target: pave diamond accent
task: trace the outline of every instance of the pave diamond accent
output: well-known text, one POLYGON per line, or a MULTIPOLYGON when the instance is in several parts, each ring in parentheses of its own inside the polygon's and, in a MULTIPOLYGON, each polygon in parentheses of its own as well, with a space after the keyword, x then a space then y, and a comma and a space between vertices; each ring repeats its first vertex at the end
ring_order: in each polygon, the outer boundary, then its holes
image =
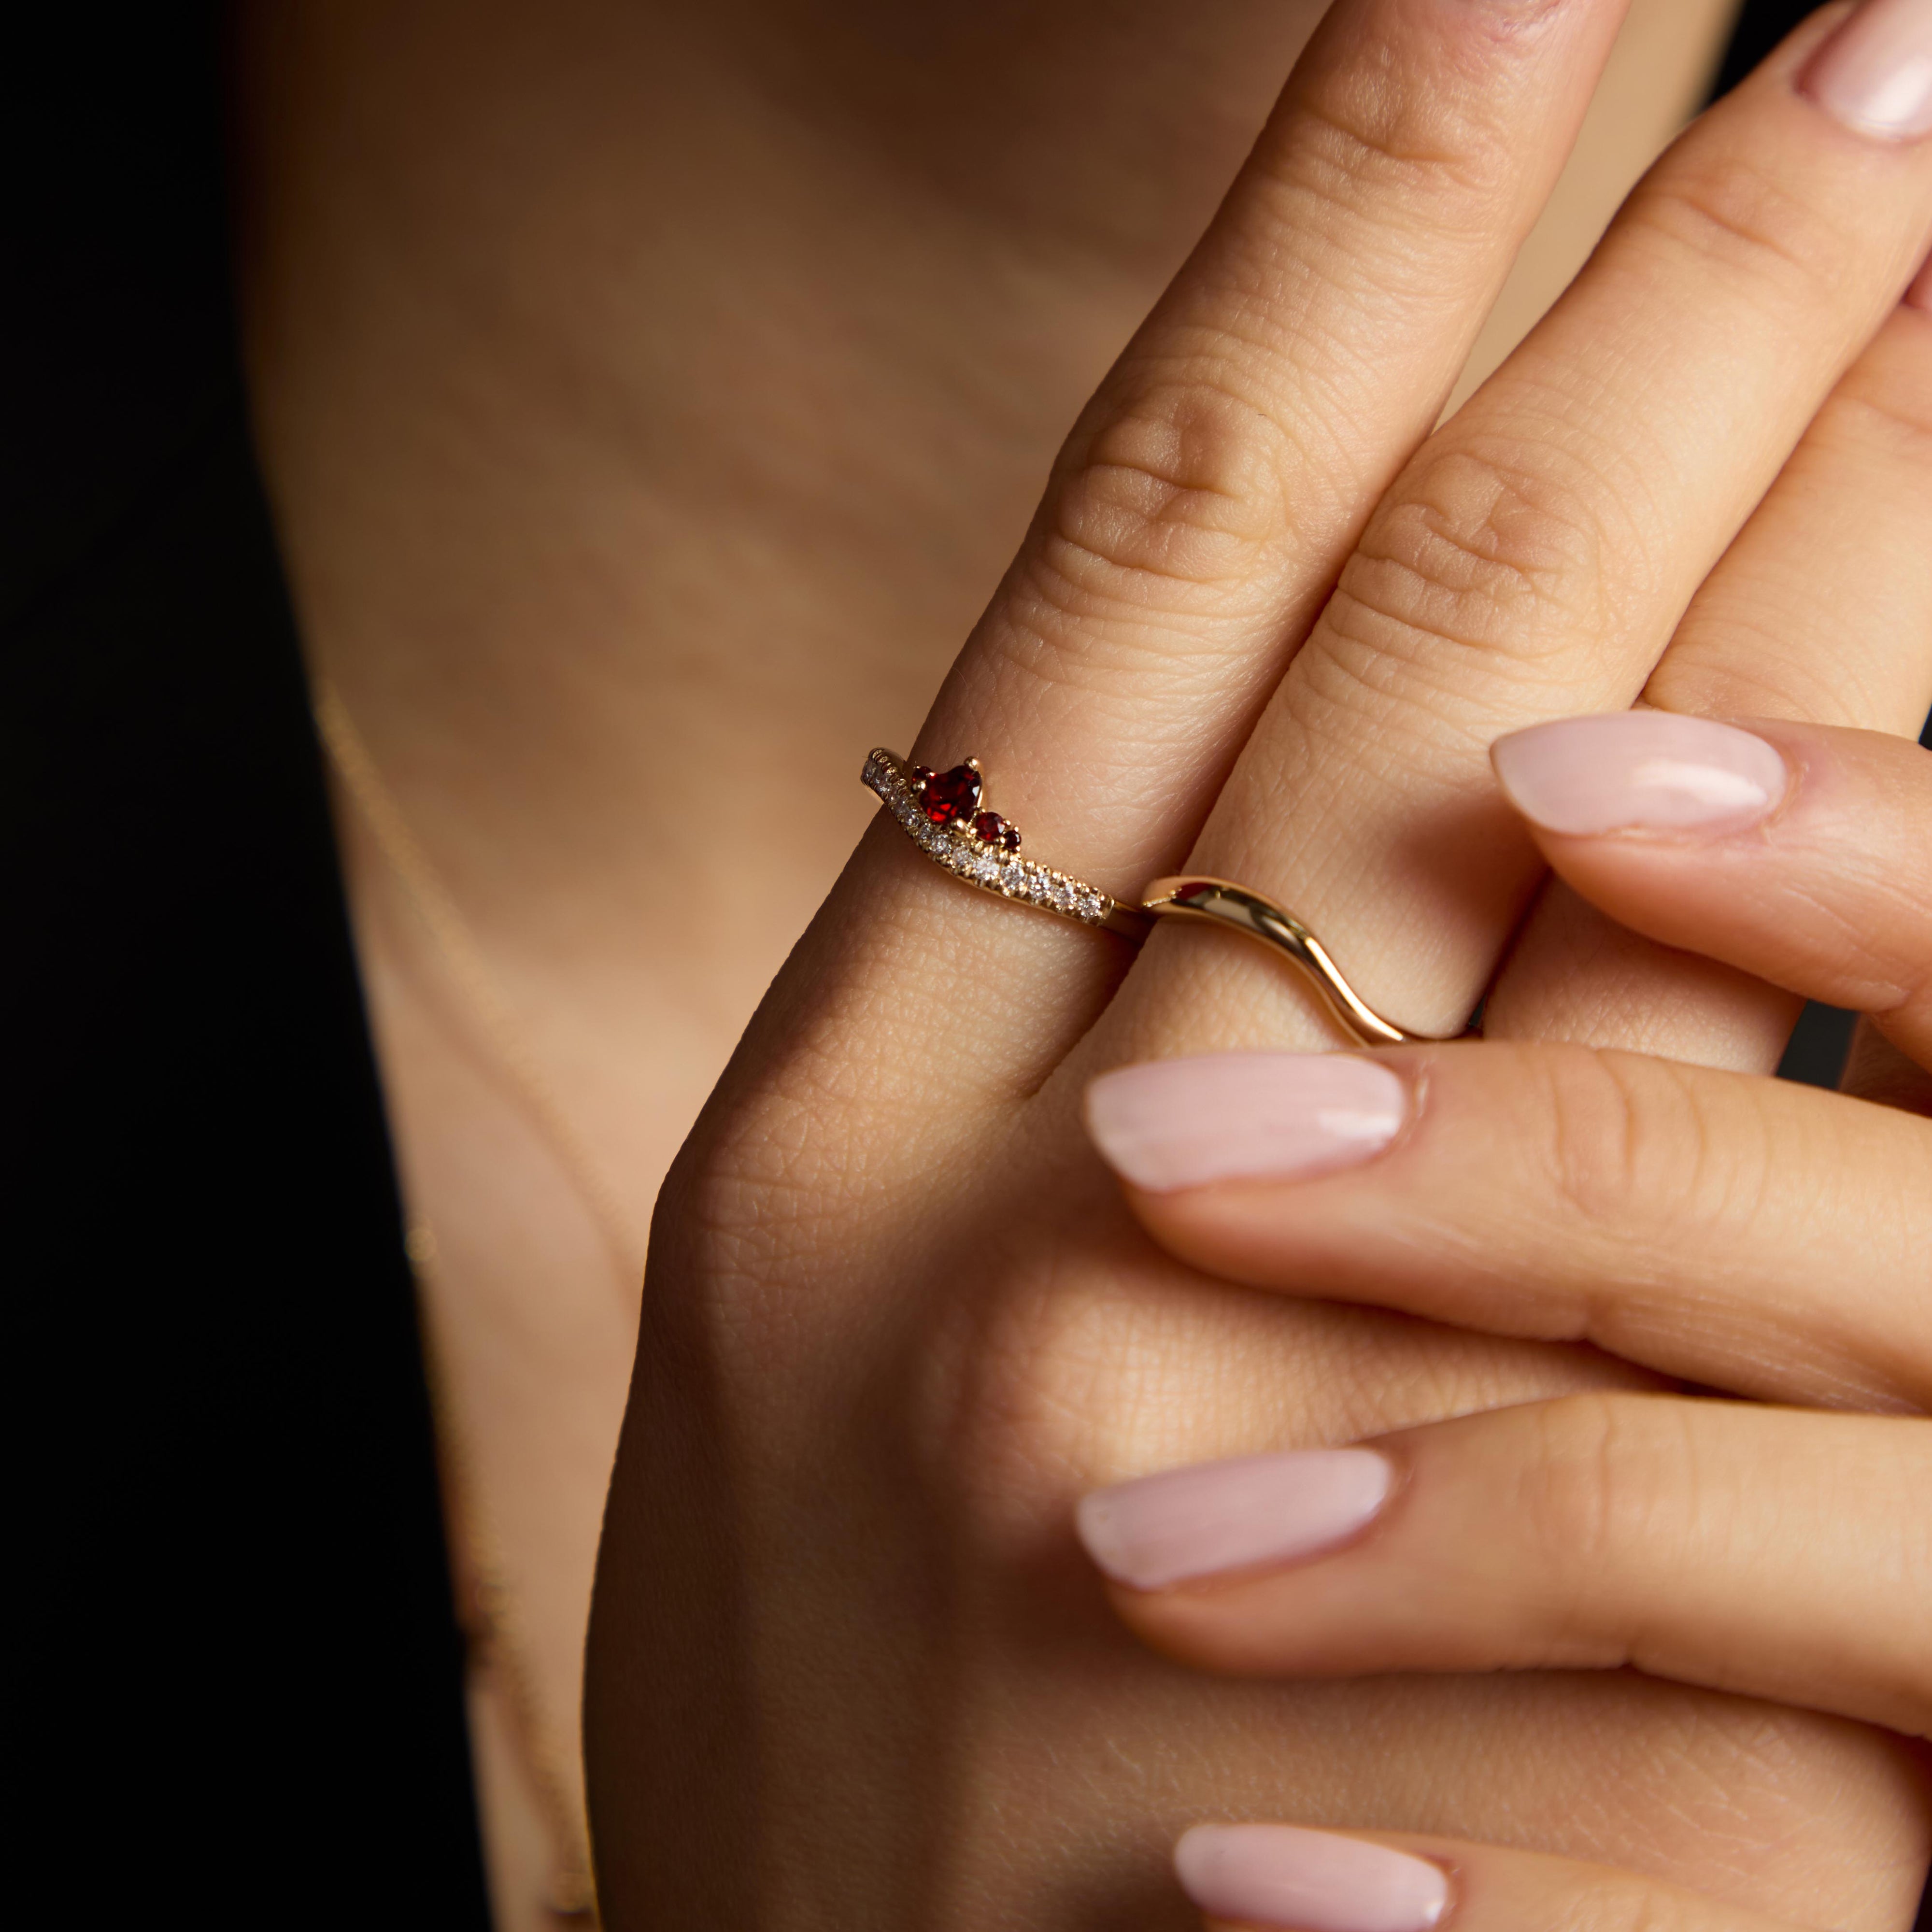
POLYGON ((1095 926, 1105 926, 1113 908, 1112 898, 1089 884, 1028 859, 988 851, 988 844, 962 819, 944 825, 933 824, 916 789, 912 771, 889 751, 878 748, 868 755, 862 775, 863 782, 880 800, 910 838, 932 859, 963 880, 985 890, 1095 926))

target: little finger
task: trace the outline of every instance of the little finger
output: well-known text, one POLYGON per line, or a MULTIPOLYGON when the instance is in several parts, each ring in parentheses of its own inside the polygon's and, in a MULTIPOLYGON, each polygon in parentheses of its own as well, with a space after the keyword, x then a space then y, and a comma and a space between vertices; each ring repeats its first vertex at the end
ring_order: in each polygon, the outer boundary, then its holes
POLYGON ((1932 1121, 1802 1085, 1576 1046, 1471 1042, 1362 1054, 1234 1054, 1144 1063, 1102 1076, 1088 1092, 1088 1125, 1143 1224, 1166 1250, 1214 1277, 1303 1297, 1371 1304, 1487 1334, 1587 1343, 1667 1375, 1758 1396, 1841 1407, 1925 1411, 1932 1405, 1932 1121))
MULTIPOLYGON (((1769 492, 1699 592, 1643 694, 1648 706, 1699 716, 1786 718, 1915 735, 1932 703, 1932 268, 1912 300, 1900 306, 1832 393, 1769 492)), ((1586 906, 1561 883, 1547 884, 1485 998, 1484 1032, 1491 1038, 1566 1039, 1766 1073, 1778 1065, 1798 1010, 1789 993, 1700 956, 1660 946, 1586 906)))

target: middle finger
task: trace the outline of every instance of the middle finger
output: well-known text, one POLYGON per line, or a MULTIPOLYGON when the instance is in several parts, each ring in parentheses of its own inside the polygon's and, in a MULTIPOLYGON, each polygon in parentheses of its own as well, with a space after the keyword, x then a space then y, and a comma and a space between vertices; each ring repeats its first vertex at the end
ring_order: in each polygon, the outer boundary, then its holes
MULTIPOLYGON (((1640 188, 1578 284, 1498 374, 1412 461, 1375 514, 1309 641, 1288 670, 1189 862, 1284 900, 1321 933, 1372 1004, 1418 1030, 1451 1030, 1473 1006, 1538 873, 1539 860, 1490 783, 1485 750, 1494 736, 1547 716, 1628 706, 1640 691, 1693 593, 1778 470, 1834 383, 1894 305, 1932 231, 1932 143, 1849 124, 1842 92, 1827 106, 1806 94, 1804 76, 1822 39, 1847 25, 1842 14, 1814 22, 1684 137, 1640 188)), ((1156 938, 1117 1011, 1133 1054, 1323 1036, 1298 990, 1256 952, 1190 935, 1156 938)), ((1932 46, 1932 13, 1918 0, 1880 0, 1848 26, 1856 34, 1888 14, 1932 46)))
POLYGON ((1916 1736, 1932 1735, 1932 1554, 1922 1497, 1932 1477, 1932 1421, 1809 1413, 1669 1396, 1594 1394, 1460 1417, 1340 1450, 1293 1451, 1170 1472, 1089 1495, 1078 1518, 1088 1549, 1117 1584, 1116 1606, 1146 1640, 1186 1662, 1241 1675, 1354 1676, 1405 1671, 1634 1667, 1683 1682, 1828 1711, 1916 1736))
POLYGON ((1565 1045, 1462 1042, 1360 1056, 1261 1053, 1172 1058, 1112 1072, 1089 1090, 1088 1123, 1104 1155, 1129 1185, 1134 1210, 1166 1251, 1214 1277, 1280 1292, 1373 1305, 1467 1330, 1591 1345, 1662 1373, 1774 1400, 1932 1412, 1932 1123, 1795 1084, 1565 1045))

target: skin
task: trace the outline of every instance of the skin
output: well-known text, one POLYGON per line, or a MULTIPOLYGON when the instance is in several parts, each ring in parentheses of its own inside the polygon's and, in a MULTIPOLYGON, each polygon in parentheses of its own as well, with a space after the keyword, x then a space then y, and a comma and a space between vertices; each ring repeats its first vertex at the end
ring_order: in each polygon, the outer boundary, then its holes
MULTIPOLYGON (((794 781, 788 761, 799 746, 855 746, 890 735, 876 720, 891 690, 909 718, 1010 543, 1047 446, 1204 220, 1265 107, 1289 38, 1284 18, 1242 15, 1203 76, 1148 60, 1090 86, 1091 34, 1049 35, 1078 87, 1049 87, 1010 165, 987 170, 970 136, 982 124, 916 98, 804 16, 758 87, 717 84, 718 45, 742 40, 746 16, 710 14, 703 30, 584 9, 560 16, 583 38, 502 12, 386 18, 345 10, 339 23, 274 16, 263 28, 250 322, 265 446, 317 657, 350 691, 392 778, 532 1017, 532 1030, 638 1220, 690 1101, 815 890, 791 862, 840 845, 828 748, 824 788, 794 781), (687 890, 713 854, 770 869, 744 897, 703 909, 730 944, 698 952, 639 882, 687 890), (854 256, 919 268, 916 302, 896 275, 865 314, 901 361, 838 353, 854 256), (802 106, 838 124, 869 109, 883 213, 863 224, 852 156, 797 137, 802 106), (723 195, 681 193, 643 266, 628 247, 639 184, 702 173, 723 195), (706 757, 730 758, 731 788, 692 845, 688 801, 707 777, 706 757), (904 404, 910 434, 856 440, 869 405, 904 404), (662 668, 640 665, 640 634, 703 642, 662 668), (1160 73, 1170 139, 1150 142, 1144 74, 1160 73), (778 402, 797 428, 778 460, 769 425, 778 402), (1148 229, 1121 233, 1118 210, 1153 203, 1148 229), (1094 122, 1069 128, 1064 100, 1097 101, 1094 122), (666 1041, 710 1046, 666 1071, 666 1041)), ((871 1592, 885 1640, 836 1577, 787 1558, 785 1458, 800 1447, 860 1514, 895 1538, 922 1520, 922 1491, 908 1513, 866 1462, 881 1443, 902 1465, 957 1411, 938 1398, 894 1407, 908 1366, 931 1378, 952 1366, 928 1338, 891 1334, 866 1296, 958 1258, 874 1221, 832 1249, 865 1279, 769 1272, 724 1286, 716 1255, 704 1253, 703 1210, 739 1179, 730 1160, 732 1108, 754 1114, 772 1146, 796 1094, 747 1103, 742 1076, 686 1172, 656 1339, 701 1346, 670 1360, 700 1424, 690 1520, 673 1526, 694 1630, 674 1654, 685 1682, 716 1694, 679 1734, 680 1772, 695 1781, 662 1810, 670 1848, 709 1847, 702 1870, 657 1855, 625 1808, 639 1802, 623 1715, 613 1720, 612 1804, 620 1876, 686 1888, 700 1906, 753 1856, 807 1908, 876 1881, 857 1909, 904 1922, 1138 1906, 1142 1852, 1167 1815, 1234 1790, 1475 1826, 1492 1820, 1551 1839, 1589 1834, 1745 1894, 1816 1899, 1820 1914, 1884 1923, 1906 1890, 1902 1873, 1920 1842, 1910 1787, 1881 1752, 1846 1732, 1639 1688, 1222 1700, 1150 1678, 1106 1648, 1085 1604, 1055 1629, 1099 1660, 1100 1682, 1016 1681, 1039 1700, 1009 1736, 963 1738, 942 1722, 932 1762, 887 1721, 882 1768, 860 1768, 852 1708, 875 1691, 933 1694, 901 1632, 927 1604, 917 1563, 871 1592), (763 1726, 784 1800, 733 1838, 744 1766, 706 1754, 753 1731, 722 1725, 746 1656, 802 1666, 778 1682, 835 1684, 856 1652, 879 1676, 852 1696, 808 1706, 824 1726, 763 1726), (890 1420, 850 1460, 821 1454, 820 1431, 853 1387, 825 1359, 854 1334, 874 1360, 859 1388, 890 1420), (737 1610, 769 1599, 765 1576, 805 1579, 796 1629, 742 1635, 737 1610), (1550 1741, 1586 1720, 1600 1753, 1586 1790, 1564 1781, 1550 1741), (990 1814, 1010 1822, 1011 1871, 976 1870, 969 1826, 990 1814), (721 1523, 756 1553, 750 1588, 705 1565, 721 1523), (795 1387, 781 1397, 760 1386, 791 1358, 792 1298, 812 1310, 795 1387), (1685 1808, 1718 1793, 1732 1826, 1716 1854, 1685 1808), (752 1473, 706 1468, 727 1417, 752 1473), (1585 1815, 1618 1768, 1631 1775, 1611 1816, 1585 1815), (833 1740, 832 1776, 813 1792, 814 1737, 833 1740), (1067 1807, 1064 1766, 1079 1766, 1093 1804, 1067 1807), (878 1837, 854 1851, 841 1817, 866 1816, 878 1837), (742 1344, 714 1355, 707 1324, 734 1326, 742 1344), (945 1781, 956 1773, 976 1795, 950 1809, 945 1781)), ((1277 1320, 1232 1297, 1214 1334, 1178 1334, 1173 1285, 1149 1272, 1142 1307, 1109 1284, 1048 1304, 1003 1282, 988 1297, 1036 1375, 980 1374, 984 1336, 968 1334, 968 1418, 988 1474, 941 1532, 981 1600, 952 1625, 936 1617, 958 1666, 960 1708, 1015 1696, 980 1545, 1062 1551, 1064 1503, 1079 1484, 1221 1432, 1231 1447, 1258 1415, 1290 1434, 1616 1377, 1598 1364, 1323 1316, 1277 1320), (1117 1390, 1082 1390, 1082 1357, 1148 1370, 1139 1410, 1122 1426, 1117 1390), (1280 1352, 1283 1368, 1249 1385, 1228 1371, 1241 1355, 1280 1352), (1199 1390, 1228 1390, 1225 1412, 1202 1418, 1199 1390)), ((387 903, 365 853, 357 886, 413 1195, 448 1206, 436 1219, 469 1241, 446 1273, 478 1292, 443 1311, 474 1408, 504 1424, 491 1437, 502 1512, 566 1683, 626 1323, 596 1298, 566 1322, 566 1345, 532 1350, 524 1283, 622 1271, 587 1228, 554 1155, 492 1090, 487 1057, 453 1020, 401 908, 387 903)), ((1004 909, 962 910, 922 878, 908 926, 923 937, 904 963, 942 958, 976 988, 994 962, 1072 1025, 1091 1009, 1084 936, 994 937, 1004 909)), ((1106 849, 1077 799, 1022 790, 1074 751, 975 718, 982 748, 998 743, 1015 809, 1043 851, 1132 884, 1139 848, 1106 849)), ((1672 653, 1706 680, 1672 688, 1676 702, 1749 675, 1794 708, 1846 691, 1903 708, 1881 665, 1788 654, 1783 685, 1765 679, 1760 625, 1748 651, 1672 653)), ((1640 996, 1598 1004, 1559 974, 1512 974, 1536 1026, 1628 1036, 1684 1007, 1682 962, 1640 973, 1640 996)), ((1757 994, 1720 974, 1684 1035, 1706 1057, 1761 1059, 1777 1021, 1749 1020, 1757 994)), ((1184 986, 1210 1034, 1214 1001, 1266 1038, 1306 1025, 1258 982, 1184 986)), ((1348 934, 1394 989, 1455 1006, 1453 974, 1438 982, 1324 901, 1324 929, 1348 934)), ((1879 454, 1853 426, 1868 412, 1848 408, 1842 437, 1814 439, 1802 466, 1836 443, 1860 474, 1879 454)), ((806 963, 831 970, 820 1017, 864 976, 848 973, 822 931, 806 963)), ((650 1616, 625 1630, 620 1590, 616 1674, 654 1652, 650 1616)), ((1387 847, 1354 779, 1335 794, 1366 847, 1387 847)), ((969 106, 1006 94, 968 62, 960 98, 969 106)), ((1187 810, 1139 828, 1141 844, 1166 850, 1187 810)), ((992 64, 1038 87, 1040 47, 992 64)), ((1216 693, 1244 726, 1269 686, 1251 663, 1246 712, 1216 693)), ((1433 412, 1426 383, 1404 397, 1418 422, 1433 412)), ((935 735, 963 729, 958 688, 935 735)), ((1432 344, 1439 388, 1460 356, 1432 344)), ((996 1138, 1011 1117, 972 1113, 996 1138)))
MULTIPOLYGON (((1096 937, 964 892, 880 824, 779 980, 671 1174, 657 1221, 638 1378, 612 1494, 592 1638, 587 1738, 606 1910, 617 1925, 670 1913, 764 1924, 1185 1923, 1161 1870, 1163 1842, 1190 1817, 1283 1816, 1497 1840, 1641 1870, 1747 1910, 1836 1924, 1902 1924, 1916 1900, 1928 1839, 1924 1786, 1898 1742, 1841 1718, 1630 1673, 1384 1678, 1282 1686, 1191 1678, 1119 1640, 1068 1539, 1072 1502, 1095 1483, 1259 1446, 1350 1442, 1540 1398, 1660 1386, 1588 1346, 1469 1333, 1216 1284, 1166 1256, 1128 1220, 1078 1132, 1079 1094, 1094 1072, 1150 1054, 1322 1041, 1294 986, 1249 950, 1159 932, 1132 966, 1096 937)), ((1724 610, 1772 606, 1748 568, 1830 460, 1856 494, 1871 451, 1875 542, 1898 489, 1926 487, 1885 464, 1924 401, 1924 322, 1897 304, 1932 238, 1932 148, 1877 144, 1826 119, 1798 86, 1828 18, 1672 151, 1567 298, 1463 412, 1428 436, 1604 45, 1601 18, 1400 4, 1337 10, 1202 244, 1077 423, 1037 518, 914 748, 929 764, 997 747, 999 802, 1054 860, 1115 890, 1182 866, 1294 887, 1371 999, 1415 1028, 1454 1026, 1492 988, 1510 1027, 1673 1048, 1712 1079, 1771 1065, 1791 994, 1667 952, 1634 951, 1600 1008, 1520 963, 1578 916, 1532 907, 1546 858, 1490 782, 1485 749, 1502 731, 1640 700, 1691 709, 1750 679, 1774 717, 1829 682, 1895 734, 1922 716, 1928 668, 1895 638, 1792 623, 1772 649, 1724 610)), ((1845 589, 1882 572, 1889 550, 1814 549, 1809 568, 1845 589)))
MULTIPOLYGON (((1923 1501, 1932 1486, 1932 1369, 1927 1177, 1932 1160, 1932 753, 1878 734, 1775 724, 1758 728, 1785 759, 1792 789, 1768 820, 1722 834, 1534 834, 1568 885, 1633 928, 1810 997, 1857 1000, 1892 1054, 1882 1084, 1863 1094, 1856 1061, 1840 1095, 1604 1050, 1487 1042, 1382 1055, 1412 1087, 1412 1117, 1399 1139, 1365 1165, 1303 1182, 1226 1184, 1129 1197, 1165 1250, 1217 1275, 1282 1292, 1336 1293, 1493 1333, 1585 1338, 1696 1386, 1756 1400, 1624 1394, 1574 1396, 1443 1422, 1377 1441, 1397 1472, 1390 1498, 1360 1532, 1294 1566, 1113 1594, 1125 1621, 1166 1654, 1208 1670, 1310 1678, 1394 1671, 1618 1666, 1863 1719, 1923 1744, 1932 1732, 1932 1555, 1923 1501)), ((1450 1870, 1454 1928, 1640 1922, 1708 1932, 1805 1919, 1791 1904, 1773 1919, 1640 1876, 1498 1848, 1382 1835, 1450 1870)))
MULTIPOLYGON (((661 1178, 755 1006, 872 813, 853 768, 872 742, 906 742, 1018 538, 1064 430, 1208 220, 1320 10, 1307 0, 916 10, 748 1, 680 12, 590 0, 548 6, 283 3, 237 10, 242 307, 260 444, 310 661, 344 697, 386 784, 472 929, 530 1060, 617 1207, 601 1220, 352 808, 340 820, 351 900, 408 1201, 436 1236, 424 1294, 467 1504, 512 1580, 556 1761, 572 1777, 584 1624, 602 1505, 630 1366, 645 1230, 661 1178)), ((1725 0, 1638 0, 1555 195, 1480 331, 1456 393, 1492 368, 1579 266, 1624 190, 1693 106, 1730 21, 1725 0)), ((499 1922, 539 1923, 548 1850, 498 1700, 473 1711, 499 1922)))

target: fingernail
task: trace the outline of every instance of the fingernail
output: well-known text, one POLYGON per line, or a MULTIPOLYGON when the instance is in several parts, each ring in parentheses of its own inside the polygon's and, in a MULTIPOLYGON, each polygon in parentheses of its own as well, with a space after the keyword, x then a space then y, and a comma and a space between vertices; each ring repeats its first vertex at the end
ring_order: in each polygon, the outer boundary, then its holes
POLYGON ((1749 733, 1708 720, 1660 712, 1630 712, 1562 720, 1511 734, 1491 745, 1492 762, 1510 802, 1533 823, 1552 832, 1596 836, 1626 830, 1718 832, 1743 829, 1763 819, 1781 800, 1786 786, 1785 764, 1771 745, 1749 733))
POLYGON ((1932 258, 1928 258, 1910 287, 1904 298, 1906 304, 1932 314, 1932 258))
POLYGON ((1138 1589, 1160 1589, 1185 1580, 1300 1561, 1334 1548, 1364 1528, 1381 1511, 1392 1486, 1393 1472, 1387 1458, 1370 1449, 1347 1448, 1268 1454, 1178 1469, 1090 1492, 1076 1507, 1076 1526, 1082 1541, 1094 1562, 1109 1577, 1138 1589))
POLYGON ((1210 1917, 1267 1927, 1292 1928, 1297 1932, 1426 1932, 1439 1922, 1449 1902, 1447 1874, 1433 1863, 1387 1846, 1330 1833, 1279 1825, 1197 1826, 1182 1835, 1173 1855, 1176 1875, 1190 1900, 1210 1917))
POLYGON ((1858 130, 1888 139, 1909 140, 1932 133, 1932 0, 1865 0, 1814 55, 1798 82, 1800 89, 1840 122, 1858 130))
POLYGON ((1306 1178, 1370 1159, 1398 1133, 1407 1111, 1406 1089, 1393 1071, 1366 1059, 1343 1054, 1249 1053, 1170 1059, 1123 1068, 1098 1078, 1087 1090, 1088 1130, 1104 1158, 1132 1186, 1164 1192, 1239 1178, 1306 1178))

